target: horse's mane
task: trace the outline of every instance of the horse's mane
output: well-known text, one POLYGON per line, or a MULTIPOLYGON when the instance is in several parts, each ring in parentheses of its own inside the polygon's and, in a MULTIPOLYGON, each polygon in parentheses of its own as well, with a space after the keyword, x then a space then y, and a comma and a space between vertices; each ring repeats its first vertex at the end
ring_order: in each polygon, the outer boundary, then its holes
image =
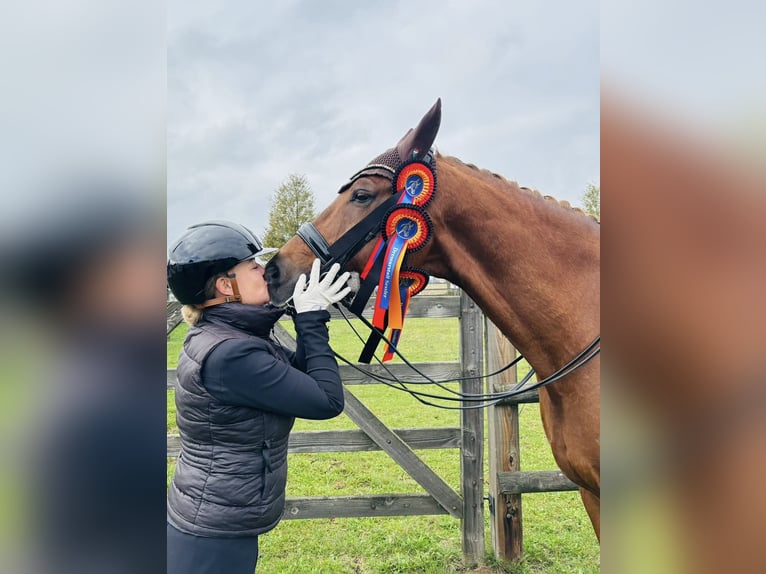
POLYGON ((499 182, 503 185, 515 191, 520 191, 526 193, 540 201, 547 201, 556 204, 562 208, 566 209, 599 222, 598 218, 578 207, 572 205, 567 201, 563 200, 559 200, 552 196, 543 194, 537 190, 521 186, 516 181, 510 180, 501 175, 479 167, 474 164, 464 162, 458 158, 453 156, 445 156, 437 151, 437 159, 449 161, 466 167, 475 171, 484 179, 491 180, 495 183, 499 182))

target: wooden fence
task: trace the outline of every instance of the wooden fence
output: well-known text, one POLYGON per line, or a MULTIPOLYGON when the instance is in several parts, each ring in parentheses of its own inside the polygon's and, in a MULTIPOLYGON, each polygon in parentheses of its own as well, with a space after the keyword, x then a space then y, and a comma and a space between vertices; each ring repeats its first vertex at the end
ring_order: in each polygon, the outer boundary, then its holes
MULTIPOLYGON (((346 365, 340 365, 340 372, 344 383, 345 413, 358 426, 359 430, 291 432, 288 449, 290 453, 341 452, 383 450, 423 488, 427 494, 397 494, 362 496, 335 496, 287 498, 283 519, 329 518, 447 514, 461 520, 462 550, 466 566, 480 564, 484 556, 484 409, 461 411, 460 427, 401 429, 389 429, 350 391, 353 385, 378 382, 346 365), (460 448, 460 491, 456 492, 416 454, 414 450, 460 448)), ((504 559, 519 559, 522 553, 521 493, 570 490, 575 487, 559 471, 521 472, 519 468, 518 424, 518 403, 537 401, 537 393, 529 393, 489 410, 490 491, 488 495, 493 546, 497 556, 504 559)), ((481 377, 484 372, 484 349, 487 349, 487 369, 491 372, 511 359, 514 352, 507 342, 483 316, 479 308, 465 294, 434 296, 420 295, 411 302, 407 318, 433 318, 460 317, 460 362, 422 363, 416 365, 420 371, 434 379, 467 378, 460 383, 461 392, 480 393, 484 387, 481 377)), ((509 371, 487 382, 487 390, 500 390, 515 382, 516 371, 509 371)), ((395 376, 413 380, 418 380, 404 364, 387 365, 395 376)), ((172 458, 180 453, 179 436, 169 434, 167 455, 172 458)), ((168 332, 177 325, 177 306, 168 303, 168 332)), ((284 345, 294 348, 296 342, 278 325, 277 336, 284 345)), ((167 388, 173 388, 176 380, 175 370, 168 370, 167 388)), ((379 365, 371 365, 368 369, 377 374, 386 374, 379 365)), ((333 319, 340 318, 340 314, 333 309, 333 319)), ((364 313, 371 318, 371 305, 364 313)))

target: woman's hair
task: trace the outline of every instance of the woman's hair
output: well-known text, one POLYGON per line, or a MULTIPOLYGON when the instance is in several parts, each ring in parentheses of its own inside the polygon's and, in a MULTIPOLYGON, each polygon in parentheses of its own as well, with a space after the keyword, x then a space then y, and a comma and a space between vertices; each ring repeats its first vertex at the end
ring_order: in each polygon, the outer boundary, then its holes
POLYGON ((203 310, 196 307, 196 306, 187 304, 182 306, 181 311, 183 319, 188 325, 193 326, 197 324, 202 317, 203 313, 203 310))
MULTIPOLYGON (((204 310, 194 305, 183 305, 181 310, 184 321, 191 326, 196 325, 203 316, 204 310)), ((206 281, 204 291, 205 298, 206 300, 215 298, 218 293, 216 287, 217 278, 228 276, 228 271, 226 272, 219 273, 211 277, 206 281)))

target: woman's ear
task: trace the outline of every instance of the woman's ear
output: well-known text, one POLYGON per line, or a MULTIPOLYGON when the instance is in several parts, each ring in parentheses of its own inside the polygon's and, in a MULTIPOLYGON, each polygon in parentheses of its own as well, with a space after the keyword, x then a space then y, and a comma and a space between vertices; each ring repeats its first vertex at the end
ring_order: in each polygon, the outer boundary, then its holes
POLYGON ((215 285, 218 292, 223 296, 233 296, 234 293, 231 281, 228 277, 222 276, 217 279, 215 285))

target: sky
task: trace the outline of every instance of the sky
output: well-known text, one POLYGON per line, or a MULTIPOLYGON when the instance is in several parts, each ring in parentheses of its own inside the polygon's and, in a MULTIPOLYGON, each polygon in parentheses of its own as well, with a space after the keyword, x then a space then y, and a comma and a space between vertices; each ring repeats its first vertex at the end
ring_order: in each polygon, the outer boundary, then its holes
POLYGON ((602 85, 618 84, 623 92, 635 100, 659 105, 676 115, 701 123, 752 121, 753 117, 763 115, 766 92, 766 76, 763 72, 764 39, 763 25, 766 20, 766 3, 753 0, 708 1, 702 6, 695 0, 641 0, 612 0, 601 4, 600 34, 602 77, 602 85))
POLYGON ((212 218, 234 219, 264 233, 271 195, 291 172, 306 174, 321 208, 328 204, 341 183, 381 151, 393 145, 440 96, 443 102, 442 128, 435 142, 439 150, 577 205, 588 183, 599 184, 599 85, 620 85, 624 94, 643 102, 657 102, 674 118, 686 115, 695 123, 720 119, 741 132, 766 129, 766 76, 762 72, 764 4, 746 0, 713 3, 700 10, 691 0, 675 2, 618 0, 602 3, 436 0, 371 2, 288 0, 277 2, 230 0, 222 7, 211 0, 125 3, 118 0, 32 0, 4 5, 0 14, 0 158, 0 191, 5 199, 0 215, 0 239, 58 216, 54 201, 68 203, 66 189, 82 173, 110 178, 131 189, 146 187, 158 210, 167 211, 167 240, 175 240, 189 224, 212 218))
POLYGON ((339 186, 377 154, 390 147, 441 97, 443 122, 435 143, 438 150, 579 206, 588 183, 599 184, 599 4, 593 1, 555 4, 498 0, 474 2, 444 0, 374 2, 306 1, 217 3, 173 0, 167 5, 167 235, 171 243, 187 226, 208 219, 230 219, 246 225, 259 234, 266 232, 271 195, 291 173, 304 173, 313 189, 319 211, 331 202, 339 186))
POLYGON ((99 180, 105 198, 122 194, 125 188, 164 213, 166 81, 165 11, 153 3, 112 0, 31 0, 3 3, 0 12, 0 182, 3 203, 0 212, 0 246, 7 235, 19 238, 58 219, 62 210, 71 207, 70 189, 99 180))

